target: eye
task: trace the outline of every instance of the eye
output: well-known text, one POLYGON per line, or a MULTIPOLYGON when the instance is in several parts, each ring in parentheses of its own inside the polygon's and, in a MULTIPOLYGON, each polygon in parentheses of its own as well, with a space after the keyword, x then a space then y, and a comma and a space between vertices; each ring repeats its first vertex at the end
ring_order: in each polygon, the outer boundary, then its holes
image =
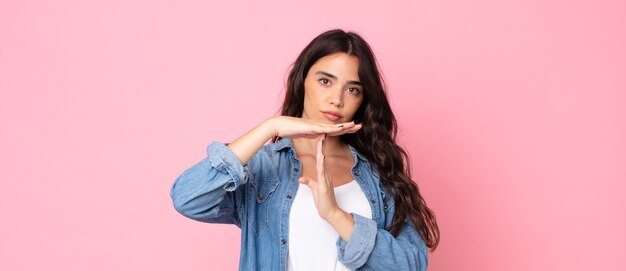
POLYGON ((326 78, 322 78, 318 80, 322 85, 328 85, 330 84, 330 80, 329 80, 326 78))
POLYGON ((348 88, 348 90, 351 94, 355 95, 359 95, 361 92, 362 91, 358 88, 356 88, 350 87, 352 88, 348 88))

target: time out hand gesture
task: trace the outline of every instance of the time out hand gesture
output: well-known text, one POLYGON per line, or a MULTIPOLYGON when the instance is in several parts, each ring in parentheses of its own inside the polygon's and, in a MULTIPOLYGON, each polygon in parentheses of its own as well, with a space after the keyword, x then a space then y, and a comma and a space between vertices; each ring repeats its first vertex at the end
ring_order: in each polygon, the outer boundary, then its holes
POLYGON ((327 176, 324 165, 323 143, 325 139, 325 133, 319 136, 317 144, 316 167, 316 172, 317 174, 316 179, 304 176, 298 179, 299 182, 306 185, 311 189, 315 204, 316 207, 321 218, 328 220, 333 218, 342 212, 336 201, 334 191, 333 183, 329 175, 327 176))

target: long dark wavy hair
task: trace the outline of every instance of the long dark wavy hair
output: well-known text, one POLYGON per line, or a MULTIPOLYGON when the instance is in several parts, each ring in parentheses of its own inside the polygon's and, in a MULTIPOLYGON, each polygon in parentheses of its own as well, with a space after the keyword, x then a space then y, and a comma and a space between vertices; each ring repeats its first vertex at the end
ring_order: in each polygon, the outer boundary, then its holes
MULTIPOLYGON (((355 56, 359 59, 358 75, 364 91, 364 100, 352 119, 357 123, 361 123, 362 127, 358 132, 351 134, 345 134, 340 137, 343 142, 352 146, 372 163, 387 191, 391 192, 395 202, 395 213, 393 221, 388 230, 393 236, 397 236, 404 222, 409 222, 414 226, 432 252, 439 244, 439 232, 434 213, 429 209, 420 193, 418 186, 411 180, 410 159, 407 153, 401 147, 396 144, 397 128, 396 120, 388 102, 382 77, 379 72, 378 65, 371 49, 367 42, 356 33, 335 29, 324 32, 312 40, 304 49, 293 64, 287 80, 285 98, 280 111, 283 116, 301 117, 303 112, 304 94, 304 81, 311 66, 319 59, 327 55, 340 52, 355 56)), ((271 142, 277 142, 281 137, 274 137, 271 142)))

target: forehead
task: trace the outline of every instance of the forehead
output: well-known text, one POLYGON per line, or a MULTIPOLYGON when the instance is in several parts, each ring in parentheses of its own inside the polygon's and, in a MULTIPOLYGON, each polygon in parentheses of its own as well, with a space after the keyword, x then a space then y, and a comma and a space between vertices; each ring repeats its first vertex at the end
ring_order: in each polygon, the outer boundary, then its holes
POLYGON ((324 71, 335 75, 339 77, 350 77, 344 79, 351 80, 358 80, 358 74, 359 60, 356 56, 350 55, 342 52, 340 53, 336 53, 325 56, 319 59, 311 66, 310 71, 324 71))

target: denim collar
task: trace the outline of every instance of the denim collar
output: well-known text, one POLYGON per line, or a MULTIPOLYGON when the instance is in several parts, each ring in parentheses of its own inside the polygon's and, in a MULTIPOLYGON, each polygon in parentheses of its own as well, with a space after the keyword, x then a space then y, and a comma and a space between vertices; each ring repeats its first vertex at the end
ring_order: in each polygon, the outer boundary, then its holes
MULTIPOLYGON (((291 138, 281 138, 274 146, 274 151, 279 152, 285 149, 292 149, 294 152, 295 155, 295 150, 293 150, 292 142, 291 138)), ((368 161, 365 157, 356 150, 353 146, 348 144, 348 146, 351 152, 353 157, 358 157, 359 159, 364 161, 368 161)))

